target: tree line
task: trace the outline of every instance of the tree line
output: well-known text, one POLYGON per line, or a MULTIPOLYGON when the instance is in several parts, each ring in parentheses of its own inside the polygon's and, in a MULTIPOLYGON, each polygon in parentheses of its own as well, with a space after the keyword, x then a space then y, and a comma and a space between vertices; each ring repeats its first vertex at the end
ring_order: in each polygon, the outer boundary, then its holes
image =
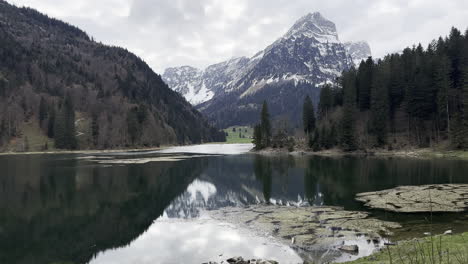
POLYGON ((211 126, 206 119, 178 94, 170 89, 162 80, 142 59, 122 48, 105 46, 92 40, 87 34, 77 28, 46 16, 34 10, 26 8, 18 8, 0 0, 0 12, 7 23, 0 23, 0 151, 22 151, 28 148, 20 146, 34 145, 35 151, 47 148, 77 149, 135 147, 148 147, 163 144, 185 144, 215 141, 225 141, 224 133, 211 126))
MULTIPOLYGON (((337 147, 346 151, 363 150, 377 148, 397 149, 416 147, 443 147, 453 149, 468 149, 468 30, 463 34, 457 28, 452 28, 448 37, 438 39, 433 41, 424 49, 421 44, 405 49, 400 53, 390 54, 376 61, 371 57, 362 61, 358 67, 347 70, 332 84, 322 86, 319 103, 315 109, 308 95, 303 102, 303 126, 309 147, 315 151, 337 147)), ((271 135, 266 130, 269 125, 264 122, 266 102, 261 117, 262 122, 256 127, 254 139, 257 149, 267 147, 269 141, 263 138, 271 135)))
POLYGON ((454 149, 468 149, 468 31, 464 35, 457 29, 453 27, 448 37, 432 41, 425 50, 421 44, 412 48, 405 48, 401 54, 391 54, 375 62, 371 57, 361 63, 357 69, 353 68, 343 73, 335 87, 327 86, 322 89, 318 111, 319 125, 318 137, 311 139, 310 145, 318 149, 339 146, 345 150, 376 148, 433 147, 445 143, 454 149), (337 140, 331 140, 330 134, 337 140))

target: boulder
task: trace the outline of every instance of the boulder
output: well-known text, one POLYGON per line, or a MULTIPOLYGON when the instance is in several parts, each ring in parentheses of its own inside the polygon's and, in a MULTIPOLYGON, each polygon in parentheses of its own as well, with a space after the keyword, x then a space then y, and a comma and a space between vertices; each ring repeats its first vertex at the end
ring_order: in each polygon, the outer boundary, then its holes
POLYGON ((356 245, 344 245, 339 248, 342 251, 353 254, 357 254, 359 251, 359 247, 356 245))

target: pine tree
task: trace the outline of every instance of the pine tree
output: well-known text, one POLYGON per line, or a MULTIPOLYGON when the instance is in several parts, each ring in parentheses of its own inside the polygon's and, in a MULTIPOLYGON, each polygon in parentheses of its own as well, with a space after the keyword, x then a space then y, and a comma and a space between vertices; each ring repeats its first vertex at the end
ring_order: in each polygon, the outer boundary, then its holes
POLYGON ((55 118, 54 127, 54 131, 55 147, 61 149, 77 149, 77 143, 75 131, 75 116, 73 102, 71 96, 67 94, 64 101, 57 114, 55 118))
POLYGON ((72 149, 76 149, 77 147, 76 131, 75 124, 75 113, 74 106, 72 98, 70 94, 68 94, 65 98, 64 106, 65 114, 66 130, 65 134, 67 147, 65 148, 72 149))
POLYGON ((93 113, 92 116, 91 128, 93 144, 95 147, 97 146, 99 142, 98 143, 99 135, 99 130, 98 115, 95 113, 93 113))
POLYGON ((59 149, 66 149, 67 147, 66 130, 66 119, 65 115, 64 106, 62 105, 58 110, 56 115, 55 116, 54 129, 54 133, 55 147, 59 149))
POLYGON ((442 54, 438 56, 436 67, 434 75, 434 81, 435 87, 437 91, 437 103, 438 109, 437 108, 438 116, 437 114, 438 123, 437 121, 439 130, 445 130, 450 134, 450 119, 449 102, 450 80, 450 75, 449 77, 450 69, 450 65, 447 56, 442 54))
POLYGON ((265 147, 269 147, 271 142, 271 126, 270 117, 268 109, 267 103, 265 100, 263 103, 261 114, 261 121, 262 141, 262 145, 265 147))
POLYGON ((261 125, 259 124, 254 127, 253 138, 253 144, 255 145, 255 149, 259 150, 264 148, 263 144, 262 146, 263 141, 262 136, 262 132, 261 125))
POLYGON ((270 118, 266 101, 264 101, 261 112, 260 117, 260 124, 256 125, 254 129, 253 141, 257 150, 265 148, 270 146, 271 142, 271 127, 270 118))
POLYGON ((462 100, 463 108, 461 126, 460 137, 459 142, 460 140, 460 145, 459 147, 463 149, 468 149, 468 63, 464 68, 463 73, 464 79, 463 77, 462 89, 462 93, 463 97, 462 100))
POLYGON ((311 133, 315 128, 315 114, 312 102, 309 96, 306 96, 303 106, 303 122, 304 132, 307 134, 311 133))
POLYGON ((332 89, 330 85, 326 84, 321 88, 320 95, 318 110, 319 116, 318 114, 319 119, 323 119, 327 117, 328 113, 333 106, 333 94, 332 89))
POLYGON ((388 110, 388 92, 386 84, 386 73, 384 72, 386 69, 383 64, 376 72, 374 77, 372 81, 372 93, 373 95, 371 101, 371 123, 370 125, 372 134, 376 136, 376 145, 380 147, 386 144, 387 132, 388 110))
POLYGON ((357 149, 355 130, 356 101, 356 74, 354 69, 351 70, 343 74, 342 81, 343 91, 344 95, 343 100, 344 100, 343 115, 341 122, 341 142, 342 148, 346 151, 353 151, 357 149))
POLYGON ((42 125, 42 123, 47 117, 48 113, 47 104, 44 98, 45 97, 41 97, 39 107, 39 124, 42 125))
POLYGON ((370 108, 371 87, 374 64, 372 57, 369 57, 366 61, 362 61, 359 67, 358 76, 357 74, 358 82, 358 95, 359 109, 362 111, 366 110, 370 108))
POLYGON ((55 107, 53 104, 53 106, 49 108, 48 118, 47 131, 47 136, 50 138, 54 138, 55 125, 55 121, 56 115, 55 107))
POLYGON ((135 144, 139 134, 139 125, 137 111, 135 108, 133 108, 129 110, 127 114, 127 130, 131 144, 135 144))

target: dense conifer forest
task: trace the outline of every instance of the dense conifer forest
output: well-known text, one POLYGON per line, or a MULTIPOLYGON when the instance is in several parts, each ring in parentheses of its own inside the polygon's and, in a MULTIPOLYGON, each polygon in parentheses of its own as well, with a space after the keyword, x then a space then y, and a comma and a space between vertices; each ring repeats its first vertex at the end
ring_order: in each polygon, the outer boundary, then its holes
MULTIPOLYGON (((309 148, 315 151, 337 148, 347 151, 379 149, 384 148, 388 150, 411 148, 468 149, 468 31, 463 34, 457 28, 452 28, 448 37, 432 41, 426 49, 421 44, 394 54, 387 55, 383 59, 375 60, 371 57, 361 62, 357 69, 353 68, 344 72, 333 85, 329 84, 322 86, 316 112, 309 96, 304 99, 302 117, 304 134, 309 148)), ((272 126, 268 120, 267 103, 265 101, 260 117, 260 122, 255 129, 254 140, 257 150, 269 147, 291 147, 292 136, 297 140, 298 130, 281 128, 281 122, 274 121, 272 126)))
POLYGON ((30 8, 18 8, 0 0, 0 150, 26 151, 31 150, 45 150, 53 147, 67 149, 157 146, 163 144, 185 144, 224 140, 224 134, 209 125, 199 112, 195 110, 177 93, 169 89, 158 74, 154 73, 144 61, 123 48, 107 46, 96 42, 80 29, 55 19, 46 16, 30 8))
POLYGON ((452 28, 448 37, 435 40, 425 49, 420 45, 404 49, 401 54, 391 54, 377 61, 370 58, 361 62, 358 68, 345 71, 335 86, 329 85, 322 88, 317 114, 318 124, 314 132, 309 133, 311 146, 314 150, 327 149, 337 146, 350 151, 359 149, 386 148, 390 150, 411 147, 444 147, 452 149, 468 149, 468 31, 463 34, 456 28, 452 28))

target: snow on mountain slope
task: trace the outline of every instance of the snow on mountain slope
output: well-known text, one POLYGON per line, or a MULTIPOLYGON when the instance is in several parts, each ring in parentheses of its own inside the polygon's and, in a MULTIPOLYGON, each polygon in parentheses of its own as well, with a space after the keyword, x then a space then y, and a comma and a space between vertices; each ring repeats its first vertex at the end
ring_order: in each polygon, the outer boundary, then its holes
MULTIPOLYGON (((299 98, 311 93, 318 94, 314 89, 319 89, 323 84, 333 82, 339 77, 342 71, 354 66, 353 59, 368 55, 365 50, 351 47, 349 50, 355 57, 350 56, 345 47, 339 39, 335 24, 325 18, 319 12, 307 14, 298 20, 285 34, 263 50, 258 52, 250 58, 242 57, 212 65, 203 70, 199 70, 191 67, 170 68, 165 71, 162 77, 170 87, 185 96, 188 101, 195 105, 213 121, 221 126, 229 125, 225 119, 240 123, 249 123, 248 119, 241 117, 246 114, 241 111, 255 112, 261 102, 266 99, 277 101, 286 110, 288 106, 285 102, 291 94, 299 98), (256 100, 252 100, 255 96, 256 100)), ((298 107, 296 103, 291 108, 298 107)))
POLYGON ((370 47, 367 42, 363 41, 360 41, 356 42, 345 42, 344 45, 347 52, 352 58, 355 66, 358 67, 362 60, 366 60, 368 57, 372 56, 370 47))
POLYGON ((230 60, 209 66, 205 70, 200 70, 189 66, 185 66, 166 69, 162 76, 164 81, 174 90, 183 95, 191 104, 196 105, 207 101, 213 98, 215 94, 223 91, 227 84, 231 82, 242 72, 242 68, 248 63, 249 59, 243 57, 238 58, 234 58, 230 60))

